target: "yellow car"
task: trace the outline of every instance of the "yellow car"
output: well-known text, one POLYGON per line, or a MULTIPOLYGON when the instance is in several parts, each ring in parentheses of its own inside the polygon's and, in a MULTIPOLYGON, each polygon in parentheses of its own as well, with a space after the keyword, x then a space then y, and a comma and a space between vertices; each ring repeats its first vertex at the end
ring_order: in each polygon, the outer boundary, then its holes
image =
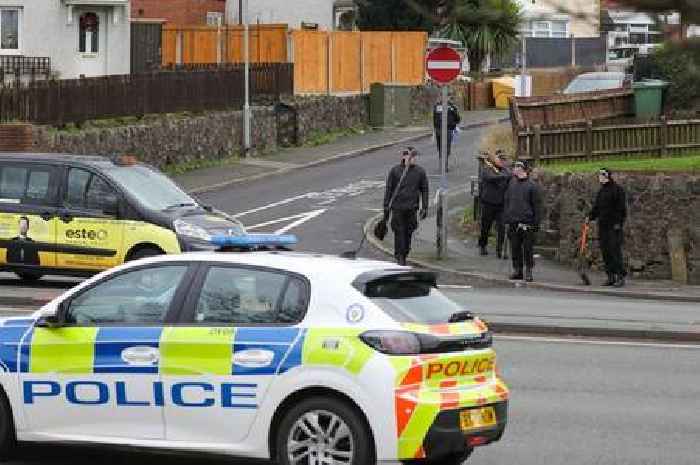
POLYGON ((50 154, 1 154, 0 159, 0 269, 14 272, 23 279, 35 280, 47 274, 87 276, 131 260, 155 255, 214 249, 210 241, 213 236, 238 236, 246 232, 239 222, 223 213, 201 205, 157 169, 138 162, 134 157, 124 156, 111 159, 105 157, 50 154))

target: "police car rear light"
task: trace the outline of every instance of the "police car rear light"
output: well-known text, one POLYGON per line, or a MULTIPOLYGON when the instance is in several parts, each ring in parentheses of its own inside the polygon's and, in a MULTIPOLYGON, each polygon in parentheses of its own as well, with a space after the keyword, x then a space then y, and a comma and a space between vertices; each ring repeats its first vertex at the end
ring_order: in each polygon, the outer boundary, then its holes
POLYGON ((362 341, 377 351, 390 355, 403 355, 434 354, 486 349, 492 346, 492 334, 488 331, 480 334, 453 336, 439 336, 428 334, 421 334, 403 331, 367 331, 360 336, 362 341))
POLYGON ((272 247, 270 248, 288 247, 296 244, 298 241, 296 236, 292 235, 258 234, 248 234, 236 236, 222 235, 213 236, 210 241, 213 244, 221 248, 244 249, 250 249, 272 247))
POLYGON ((400 331, 368 331, 360 335, 360 339, 367 345, 380 352, 390 355, 413 355, 421 353, 421 342, 418 334, 400 331))

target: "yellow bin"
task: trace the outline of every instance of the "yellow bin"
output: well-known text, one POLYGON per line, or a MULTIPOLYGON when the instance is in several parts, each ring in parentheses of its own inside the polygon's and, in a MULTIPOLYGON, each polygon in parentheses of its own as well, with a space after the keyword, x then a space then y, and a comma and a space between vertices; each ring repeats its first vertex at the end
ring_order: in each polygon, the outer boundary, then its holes
POLYGON ((515 95, 515 79, 511 77, 503 77, 492 80, 493 95, 495 102, 496 108, 503 109, 507 109, 509 106, 509 99, 515 95))

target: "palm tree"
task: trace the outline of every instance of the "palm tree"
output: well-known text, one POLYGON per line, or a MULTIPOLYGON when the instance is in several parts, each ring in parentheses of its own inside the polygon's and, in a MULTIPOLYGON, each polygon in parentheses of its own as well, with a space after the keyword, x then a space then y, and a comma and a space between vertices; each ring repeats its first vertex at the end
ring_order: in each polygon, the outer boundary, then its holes
POLYGON ((441 23, 440 36, 460 41, 464 44, 471 69, 479 73, 488 54, 499 56, 508 52, 517 45, 522 17, 520 7, 515 0, 456 0, 452 2, 445 2, 441 11, 441 23))

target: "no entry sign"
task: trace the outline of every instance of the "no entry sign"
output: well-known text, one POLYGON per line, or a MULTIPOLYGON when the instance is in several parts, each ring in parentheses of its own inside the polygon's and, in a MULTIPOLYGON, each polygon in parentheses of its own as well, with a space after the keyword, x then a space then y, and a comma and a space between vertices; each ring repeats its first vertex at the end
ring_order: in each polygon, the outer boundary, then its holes
POLYGON ((461 70, 461 60, 460 56, 454 49, 447 47, 440 47, 429 51, 427 58, 427 71, 430 77, 435 81, 442 84, 447 84, 453 81, 459 74, 461 70))

